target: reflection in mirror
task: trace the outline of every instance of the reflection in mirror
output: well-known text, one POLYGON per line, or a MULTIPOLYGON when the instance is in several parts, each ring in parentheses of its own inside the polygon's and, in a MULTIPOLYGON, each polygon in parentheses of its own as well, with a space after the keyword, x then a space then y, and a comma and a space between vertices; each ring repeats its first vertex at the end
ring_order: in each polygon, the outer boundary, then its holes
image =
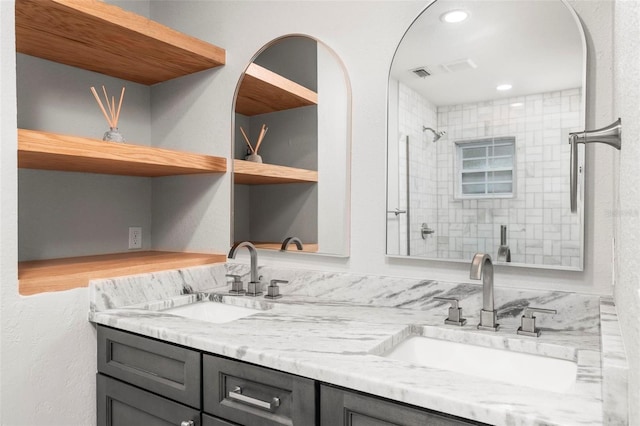
MULTIPOLYGON (((302 251, 340 256, 349 256, 350 166, 350 112, 351 100, 350 87, 344 66, 332 50, 318 40, 305 36, 295 35, 280 38, 267 45, 256 55, 238 83, 235 99, 233 151, 234 155, 234 184, 232 193, 233 221, 231 241, 252 241, 257 248, 279 250, 287 238, 297 238, 302 244, 302 251)), ((297 244, 290 244, 287 251, 298 252, 297 244)))
MULTIPOLYGON (((390 72, 388 117, 387 254, 442 260, 470 261, 475 252, 486 252, 499 262, 511 265, 559 269, 583 270, 583 205, 581 196, 578 214, 571 214, 569 202, 569 155, 568 132, 584 129, 586 51, 583 31, 573 10, 563 0, 509 2, 488 0, 460 1, 438 0, 427 7, 407 31, 396 52, 390 72), (465 11, 466 19, 449 23, 449 11, 465 11)), ((583 150, 580 154, 580 183, 584 154, 583 150)))

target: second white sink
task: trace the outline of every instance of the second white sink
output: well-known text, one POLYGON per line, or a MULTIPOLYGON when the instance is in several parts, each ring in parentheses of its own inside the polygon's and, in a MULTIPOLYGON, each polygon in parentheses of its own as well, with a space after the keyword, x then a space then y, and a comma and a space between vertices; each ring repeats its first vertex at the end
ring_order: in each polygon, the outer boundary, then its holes
POLYGON ((484 347, 436 339, 420 336, 412 336, 401 342, 382 356, 389 358, 421 365, 428 367, 455 372, 507 383, 560 393, 568 391, 576 381, 577 367, 576 363, 572 361, 504 350, 484 347))
POLYGON ((208 301, 203 301, 168 309, 162 311, 164 312, 175 315, 203 321, 215 323, 224 323, 229 322, 255 314, 261 312, 260 310, 223 303, 208 301))

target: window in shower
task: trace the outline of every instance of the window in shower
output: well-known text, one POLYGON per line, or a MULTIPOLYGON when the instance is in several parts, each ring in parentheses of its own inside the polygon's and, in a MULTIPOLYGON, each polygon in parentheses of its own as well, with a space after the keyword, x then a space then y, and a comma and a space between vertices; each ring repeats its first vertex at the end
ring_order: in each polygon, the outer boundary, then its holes
POLYGON ((515 137, 493 138, 456 142, 457 173, 456 179, 458 184, 457 193, 458 198, 509 198, 514 196, 515 181, 515 137))

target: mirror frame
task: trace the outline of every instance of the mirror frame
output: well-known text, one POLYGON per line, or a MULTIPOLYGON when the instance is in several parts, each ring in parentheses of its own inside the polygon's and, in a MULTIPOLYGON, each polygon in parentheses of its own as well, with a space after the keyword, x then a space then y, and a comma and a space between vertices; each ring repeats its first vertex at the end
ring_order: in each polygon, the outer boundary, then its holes
MULTIPOLYGON (((315 252, 309 252, 293 250, 287 250, 286 253, 295 253, 299 255, 321 256, 341 258, 350 258, 351 240, 351 207, 352 199, 351 195, 352 189, 352 149, 353 145, 352 136, 352 87, 351 80, 344 62, 334 49, 318 38, 309 34, 299 33, 289 33, 271 40, 262 46, 251 58, 237 81, 232 100, 230 150, 231 170, 230 211, 230 248, 234 243, 235 219, 235 173, 233 161, 235 157, 236 121, 236 104, 243 79, 248 68, 263 53, 271 47, 286 39, 296 37, 306 38, 314 41, 325 49, 341 69, 344 80, 346 100, 345 135, 346 150, 345 155, 346 178, 344 223, 345 231, 344 251, 337 253, 319 251, 315 252)), ((278 253, 278 250, 257 247, 257 249, 266 253, 278 253)))
MULTIPOLYGON (((413 26, 432 5, 441 0, 432 0, 423 8, 411 22, 398 42, 389 66, 387 81, 387 108, 386 137, 387 141, 385 157, 386 175, 385 220, 385 257, 389 259, 412 259, 422 261, 460 263, 469 263, 472 259, 458 259, 392 254, 388 254, 389 236, 388 220, 390 171, 389 163, 391 144, 390 132, 391 112, 391 95, 390 85, 394 62, 401 44, 413 26)), ((576 267, 557 265, 534 264, 511 262, 498 262, 494 260, 494 264, 516 267, 540 269, 572 271, 579 272, 584 271, 586 221, 585 214, 586 157, 586 151, 584 145, 578 147, 579 164, 582 170, 578 178, 578 212, 581 216, 579 221, 580 231, 580 265, 576 267)), ((567 0, 556 0, 563 4, 573 19, 580 37, 582 53, 581 73, 582 89, 580 104, 580 115, 581 125, 586 127, 586 113, 588 90, 587 81, 588 50, 585 29, 577 13, 567 0)), ((559 142, 569 144, 568 140, 559 142)), ((499 0, 482 0, 486 1, 501 1, 499 0)), ((567 171, 570 165, 567 163, 567 171)))

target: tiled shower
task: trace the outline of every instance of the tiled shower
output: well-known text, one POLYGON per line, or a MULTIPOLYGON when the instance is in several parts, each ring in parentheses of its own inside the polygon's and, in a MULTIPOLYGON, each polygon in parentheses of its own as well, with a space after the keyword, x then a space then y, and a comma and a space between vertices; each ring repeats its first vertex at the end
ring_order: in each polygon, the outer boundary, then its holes
POLYGON ((408 243, 406 249, 408 255, 452 259, 469 259, 479 250, 496 256, 500 241, 500 226, 507 225, 507 242, 511 250, 512 262, 573 267, 580 267, 582 215, 570 214, 568 192, 569 153, 568 132, 580 130, 581 89, 570 89, 516 97, 508 97, 472 104, 436 106, 406 85, 399 83, 399 107, 398 126, 401 137, 398 143, 400 205, 409 205, 406 222, 400 226, 400 240, 408 243), (502 136, 515 137, 514 194, 508 198, 490 198, 462 199, 456 193, 457 177, 456 143, 502 136), (423 132, 424 126, 448 132, 434 144, 432 132, 423 132), (436 232, 424 235, 420 230, 426 226, 436 232), (406 161, 407 143, 410 161, 406 161))

